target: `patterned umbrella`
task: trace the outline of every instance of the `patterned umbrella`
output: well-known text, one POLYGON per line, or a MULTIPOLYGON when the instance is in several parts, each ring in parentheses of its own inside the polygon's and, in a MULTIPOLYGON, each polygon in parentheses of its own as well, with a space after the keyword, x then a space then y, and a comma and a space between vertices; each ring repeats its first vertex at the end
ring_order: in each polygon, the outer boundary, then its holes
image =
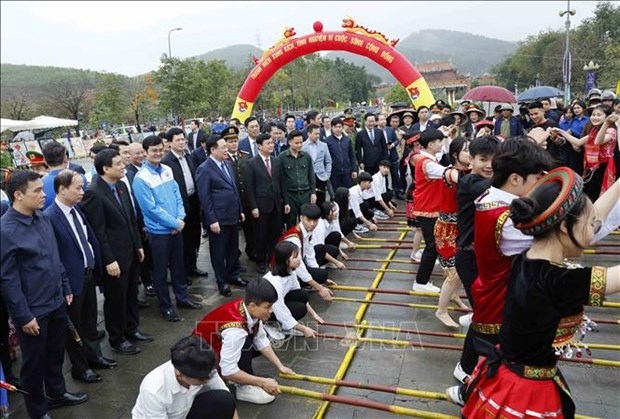
POLYGON ((463 96, 461 100, 488 102, 517 103, 517 100, 511 91, 499 86, 479 86, 470 90, 463 96))

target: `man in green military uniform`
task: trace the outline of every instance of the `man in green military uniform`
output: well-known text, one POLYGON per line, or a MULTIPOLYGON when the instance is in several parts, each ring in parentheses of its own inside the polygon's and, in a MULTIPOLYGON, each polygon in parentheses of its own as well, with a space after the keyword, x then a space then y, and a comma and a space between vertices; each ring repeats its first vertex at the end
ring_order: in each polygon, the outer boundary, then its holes
POLYGON ((2 139, 0 142, 0 169, 10 170, 14 168, 14 164, 8 142, 8 139, 2 139))
POLYGON ((302 131, 294 130, 289 135, 288 141, 290 148, 279 155, 278 159, 281 165, 282 170, 284 203, 290 206, 287 223, 288 228, 297 224, 301 206, 306 203, 316 203, 316 185, 312 159, 308 154, 302 151, 303 141, 302 131))
POLYGON ((245 215, 245 219, 242 223, 243 230, 246 244, 245 251, 250 260, 256 261, 256 233, 251 210, 243 182, 243 172, 246 164, 251 155, 245 151, 239 149, 238 144, 239 129, 236 126, 232 125, 224 129, 221 133, 222 138, 226 139, 228 158, 232 163, 235 168, 235 179, 243 209, 245 215))

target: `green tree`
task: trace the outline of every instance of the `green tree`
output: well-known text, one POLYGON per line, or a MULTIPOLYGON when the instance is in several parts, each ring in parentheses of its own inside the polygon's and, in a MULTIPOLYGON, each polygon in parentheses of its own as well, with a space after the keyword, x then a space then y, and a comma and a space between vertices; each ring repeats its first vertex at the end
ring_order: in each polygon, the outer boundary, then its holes
POLYGON ((90 81, 87 77, 76 78, 72 77, 58 80, 50 83, 45 89, 43 93, 43 99, 37 108, 50 112, 44 112, 54 116, 77 120, 79 124, 75 127, 75 131, 79 137, 80 124, 87 120, 92 109, 92 90, 90 86, 90 81))
POLYGON ((406 90, 402 85, 397 83, 397 84, 393 85, 389 93, 385 97, 385 101, 388 103, 403 102, 409 104, 411 100, 406 90))
POLYGON ((125 122, 125 118, 127 110, 126 91, 125 87, 126 77, 124 76, 112 73, 98 73, 96 80, 96 86, 94 96, 94 107, 93 114, 91 118, 91 125, 98 126, 102 121, 107 121, 108 126, 121 125, 125 122))

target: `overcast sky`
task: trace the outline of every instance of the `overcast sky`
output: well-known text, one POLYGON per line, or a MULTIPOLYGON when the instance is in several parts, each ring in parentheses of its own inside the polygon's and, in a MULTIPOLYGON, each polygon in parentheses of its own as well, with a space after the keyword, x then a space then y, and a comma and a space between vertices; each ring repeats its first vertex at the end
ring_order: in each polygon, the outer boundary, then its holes
MULTIPOLYGON (((206 1, 202 2, 164 1, 133 2, 129 1, 29 2, 1 1, 1 63, 71 67, 120 73, 130 76, 146 73, 158 67, 161 54, 168 52, 168 31, 179 26, 184 29, 171 34, 172 55, 185 58, 234 44, 252 44, 266 50, 279 39, 285 26, 293 26, 299 36, 312 32, 312 22, 322 20, 325 30, 340 30, 341 19, 350 16, 360 24, 383 33, 389 38, 404 38, 414 31, 426 29, 452 29, 512 41, 520 41, 545 29, 563 29, 565 18, 559 17, 558 12, 567 7, 567 1, 538 1, 534 2, 506 1, 483 2, 477 1, 433 2, 428 1, 369 1, 299 2, 295 1, 275 2, 206 1)), ((573 26, 591 16, 596 5, 595 1, 572 1, 570 7, 578 12, 571 20, 573 26)))

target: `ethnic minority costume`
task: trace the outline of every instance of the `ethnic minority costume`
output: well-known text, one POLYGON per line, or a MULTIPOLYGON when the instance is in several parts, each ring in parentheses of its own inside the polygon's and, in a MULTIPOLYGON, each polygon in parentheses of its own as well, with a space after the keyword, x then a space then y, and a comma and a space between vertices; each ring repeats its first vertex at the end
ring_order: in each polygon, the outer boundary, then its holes
POLYGON ((229 328, 238 328, 253 336, 260 330, 261 321, 256 321, 250 330, 247 319, 247 311, 242 299, 238 299, 222 305, 208 313, 197 325, 191 335, 196 335, 201 337, 211 344, 215 353, 219 356, 222 348, 222 332, 229 328))
POLYGON ((584 178, 587 179, 583 189, 593 202, 616 181, 616 174, 617 168, 615 167, 614 154, 617 144, 617 133, 615 128, 608 128, 605 134, 612 138, 609 142, 599 145, 595 145, 595 140, 601 127, 594 127, 589 133, 585 146, 584 159, 584 178))
MULTIPOLYGON (((444 181, 441 188, 439 216, 434 229, 437 250, 441 266, 445 269, 455 268, 456 240, 458 231, 457 226, 458 205, 457 200, 457 184, 449 183, 445 176, 451 167, 444 172, 444 181)), ((463 170, 458 172, 459 179, 468 173, 468 170, 463 170)), ((447 279, 454 278, 450 274, 447 279)))
MULTIPOLYGON (((520 418, 573 417, 575 408, 571 398, 569 389, 556 365, 558 355, 572 356, 573 350, 571 344, 578 340, 574 338, 588 326, 582 323, 584 305, 600 306, 603 300, 606 278, 606 269, 601 267, 571 269, 542 260, 533 260, 522 254, 516 258, 509 282, 503 321, 499 337, 500 349, 491 348, 489 356, 478 364, 469 388, 469 397, 463 411, 464 418, 480 418, 511 417, 520 418)), ((577 356, 581 356, 581 350, 577 348, 577 356)))
MULTIPOLYGON (((581 357, 581 349, 572 345, 581 339, 592 324, 584 315, 583 305, 601 306, 604 298, 606 283, 606 269, 600 267, 572 268, 542 259, 530 259, 525 251, 515 258, 509 278, 498 347, 487 345, 481 351, 486 356, 479 363, 467 389, 467 402, 462 413, 464 418, 574 418, 575 408, 568 387, 557 367, 557 358, 562 355, 569 359, 573 356, 573 346, 577 353, 577 357, 581 357)), ((540 235, 558 226, 570 211, 582 192, 583 180, 569 168, 558 168, 546 175, 527 194, 531 196, 538 186, 557 181, 562 183, 561 191, 553 204, 532 221, 517 224, 516 228, 529 235, 540 235)))
POLYGON ((415 153, 413 150, 406 159, 406 163, 410 165, 411 171, 412 180, 408 187, 406 191, 406 201, 405 205, 406 209, 407 225, 415 228, 419 227, 419 223, 418 223, 414 214, 414 202, 415 180, 415 169, 416 163, 420 156, 419 152, 415 153))

